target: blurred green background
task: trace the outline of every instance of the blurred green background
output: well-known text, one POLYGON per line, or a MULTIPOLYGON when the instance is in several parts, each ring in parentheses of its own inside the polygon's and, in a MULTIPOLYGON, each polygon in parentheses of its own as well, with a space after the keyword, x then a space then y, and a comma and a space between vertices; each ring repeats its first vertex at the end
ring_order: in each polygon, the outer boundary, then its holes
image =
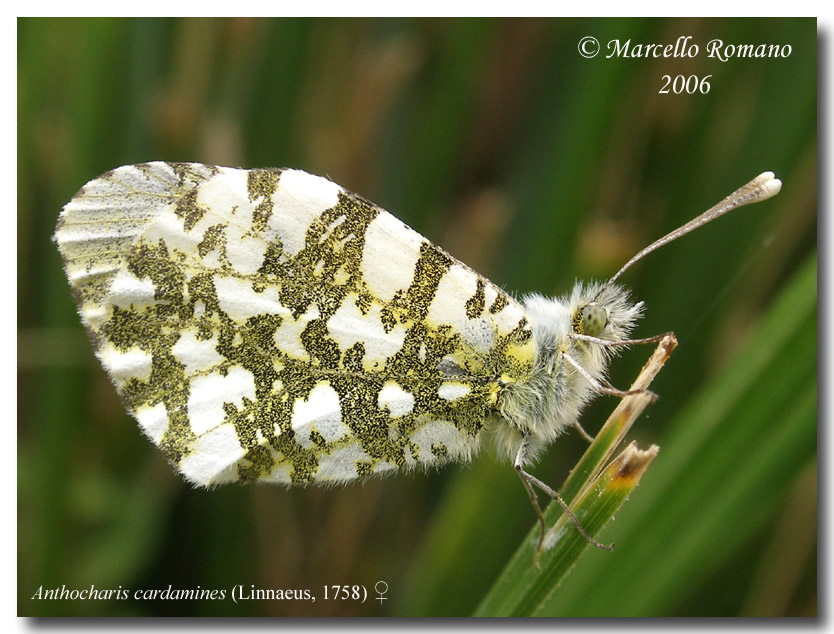
MULTIPOLYGON (((622 278, 648 306, 637 337, 675 330, 681 344, 653 386, 661 397, 631 432, 641 445, 660 444, 660 455, 601 540, 618 544, 614 552, 589 552, 536 613, 552 615, 816 615, 816 408, 817 37, 814 19, 20 19, 18 25, 18 562, 20 615, 466 615, 472 613, 536 519, 514 470, 485 452, 472 464, 334 489, 227 486, 213 491, 195 490, 179 478, 126 414, 86 340, 51 235, 60 209, 84 183, 112 167, 150 160, 190 161, 247 167, 290 166, 327 176, 380 205, 513 293, 565 294, 576 279, 606 278, 641 247, 713 204, 763 170, 774 170, 785 186, 774 200, 735 213, 652 255, 622 278), (584 37, 668 43, 689 34, 702 50, 694 59, 584 59, 576 46, 584 37), (712 38, 738 44, 789 44, 789 58, 710 60, 704 48, 712 38), (265 588, 310 588, 318 601, 231 601, 229 593, 235 584, 265 588), (68 588, 130 589, 131 599, 105 601, 36 601, 37 589, 68 588), (177 588, 226 589, 223 601, 135 601, 134 590, 177 588), (710 76, 709 94, 659 94, 664 75, 710 76), (322 585, 365 584, 368 602, 323 600, 322 585), (372 588, 382 579, 390 588, 380 604, 372 588)), ((585 447, 573 432, 553 445, 533 473, 557 487, 585 447)), ((614 362, 610 380, 624 388, 651 352, 635 348, 614 362)), ((599 398, 581 421, 592 434, 615 404, 599 398)))

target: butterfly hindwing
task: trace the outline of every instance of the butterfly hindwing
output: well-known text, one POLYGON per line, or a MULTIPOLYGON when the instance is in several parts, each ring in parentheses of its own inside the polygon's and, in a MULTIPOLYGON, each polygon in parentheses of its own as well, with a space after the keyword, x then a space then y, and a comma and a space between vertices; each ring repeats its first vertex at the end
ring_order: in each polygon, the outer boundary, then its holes
POLYGON ((160 446, 189 480, 205 485, 244 478, 286 483, 340 482, 375 473, 466 458, 477 448, 479 433, 495 410, 502 382, 524 379, 532 369, 533 351, 529 326, 517 301, 383 210, 327 180, 296 170, 245 170, 201 165, 157 163, 121 167, 88 183, 63 210, 55 237, 99 358, 145 433, 160 446))

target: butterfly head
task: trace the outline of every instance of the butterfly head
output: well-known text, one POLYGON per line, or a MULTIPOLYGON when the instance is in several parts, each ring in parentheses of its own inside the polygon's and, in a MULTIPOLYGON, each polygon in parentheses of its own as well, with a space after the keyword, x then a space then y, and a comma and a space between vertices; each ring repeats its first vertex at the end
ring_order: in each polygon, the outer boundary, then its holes
POLYGON ((577 283, 567 304, 570 308, 570 321, 572 333, 613 341, 626 339, 643 311, 643 303, 631 301, 628 290, 618 285, 585 284, 577 283))
POLYGON ((572 328, 574 333, 587 335, 595 337, 601 335, 609 321, 608 311, 604 307, 593 301, 577 309, 572 320, 572 328))

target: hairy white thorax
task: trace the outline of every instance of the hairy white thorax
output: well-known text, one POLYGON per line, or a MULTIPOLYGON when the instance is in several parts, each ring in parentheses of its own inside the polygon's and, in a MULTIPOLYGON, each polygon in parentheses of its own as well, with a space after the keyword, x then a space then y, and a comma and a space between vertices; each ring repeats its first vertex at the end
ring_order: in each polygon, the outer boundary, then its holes
POLYGON ((607 319, 601 332, 596 335, 598 339, 613 342, 626 341, 643 309, 643 302, 631 303, 627 289, 620 286, 576 283, 570 295, 550 298, 537 294, 526 295, 521 301, 532 328, 536 355, 533 370, 528 380, 508 385, 499 403, 501 415, 506 423, 494 427, 499 454, 514 457, 524 436, 528 442, 527 461, 533 461, 537 454, 577 420, 583 408, 596 394, 592 385, 564 356, 569 355, 596 381, 605 377, 612 350, 601 343, 577 339, 574 335, 582 334, 577 315, 585 306, 596 305, 604 309, 607 319))

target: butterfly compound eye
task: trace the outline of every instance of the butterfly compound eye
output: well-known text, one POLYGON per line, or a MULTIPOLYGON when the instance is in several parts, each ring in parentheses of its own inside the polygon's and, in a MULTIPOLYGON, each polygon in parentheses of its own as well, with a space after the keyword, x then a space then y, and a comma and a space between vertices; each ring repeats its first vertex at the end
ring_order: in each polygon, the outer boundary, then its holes
POLYGON ((597 336, 601 334, 608 321, 608 315, 605 308, 596 304, 588 304, 580 309, 580 318, 579 323, 580 329, 580 333, 591 336, 597 336))

